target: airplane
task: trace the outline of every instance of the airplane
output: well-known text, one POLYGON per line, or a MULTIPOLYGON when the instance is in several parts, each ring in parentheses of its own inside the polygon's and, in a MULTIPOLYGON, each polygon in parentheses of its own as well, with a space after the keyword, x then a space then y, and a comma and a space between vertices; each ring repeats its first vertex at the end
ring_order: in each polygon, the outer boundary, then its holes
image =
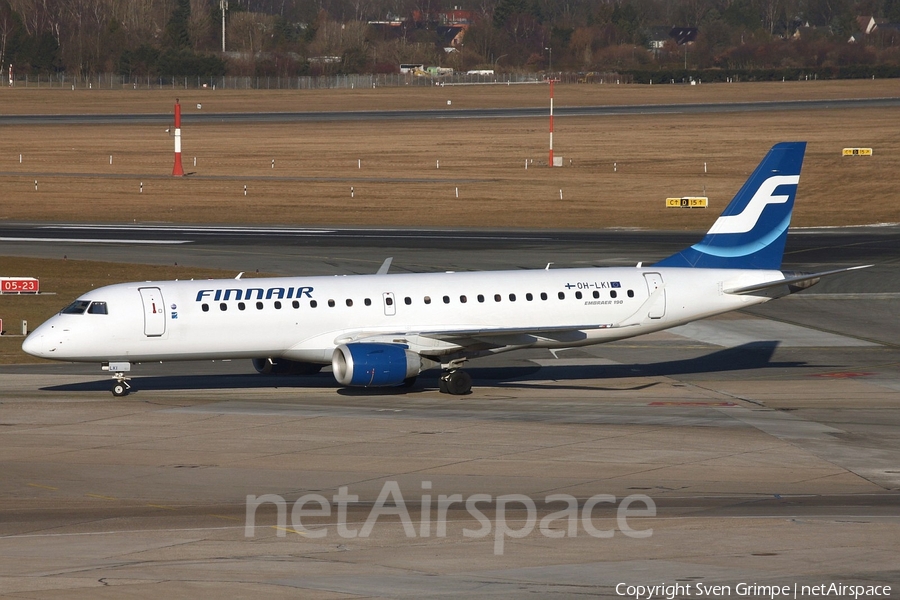
POLYGON ((573 348, 625 339, 759 304, 805 289, 825 276, 872 265, 815 273, 781 271, 781 263, 806 146, 806 142, 785 142, 774 145, 701 241, 649 266, 546 269, 504 271, 389 274, 390 258, 376 274, 335 277, 290 277, 118 283, 88 291, 32 332, 23 343, 23 351, 36 357, 73 362, 98 362, 113 375, 112 395, 125 396, 131 389, 129 374, 132 364, 161 361, 249 359, 259 373, 314 374, 328 364, 340 386, 410 386, 421 372, 440 365, 439 391, 455 395, 469 394, 473 382, 461 365, 474 358, 524 348, 573 348))

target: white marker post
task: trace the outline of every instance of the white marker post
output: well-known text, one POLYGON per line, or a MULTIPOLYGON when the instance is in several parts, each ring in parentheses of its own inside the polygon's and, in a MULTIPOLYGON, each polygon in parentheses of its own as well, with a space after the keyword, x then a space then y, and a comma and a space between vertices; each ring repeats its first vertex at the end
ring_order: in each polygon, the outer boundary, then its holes
POLYGON ((553 160, 554 159, 553 152, 553 114, 554 92, 554 84, 555 80, 551 78, 549 81, 550 89, 550 109, 549 132, 549 156, 548 167, 554 167, 553 160))

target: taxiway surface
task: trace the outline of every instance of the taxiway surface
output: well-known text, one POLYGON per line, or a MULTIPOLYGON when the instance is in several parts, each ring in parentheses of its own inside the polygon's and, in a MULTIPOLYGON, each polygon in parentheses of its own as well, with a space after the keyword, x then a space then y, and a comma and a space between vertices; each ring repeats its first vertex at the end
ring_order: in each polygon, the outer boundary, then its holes
MULTIPOLYGON (((135 373, 138 391, 122 400, 110 396, 106 379, 95 366, 29 365, 0 367, 0 590, 7 597, 76 597, 256 595, 327 598, 472 596, 477 597, 617 597, 616 585, 660 584, 705 585, 751 583, 766 585, 895 585, 900 584, 900 332, 896 316, 900 307, 900 227, 801 231, 790 234, 785 268, 810 271, 875 262, 874 268, 835 277, 810 290, 763 306, 632 340, 572 351, 513 353, 471 363, 474 392, 462 398, 439 394, 429 372, 406 392, 338 389, 328 373, 308 378, 261 377, 245 362, 141 365, 135 373), (624 498, 636 499, 630 519, 617 519, 624 498), (268 493, 249 529, 247 506, 268 493), (343 525, 338 525, 342 491, 359 502, 345 502, 343 525), (576 499, 575 519, 567 512, 566 498, 576 499), (439 497, 454 501, 440 514, 439 497)), ((296 274, 375 272, 383 257, 393 255, 395 268, 412 271, 614 265, 651 262, 694 240, 686 234, 533 232, 338 230, 278 231, 54 229, 4 225, 0 230, 0 253, 182 264, 296 274), (140 244, 149 239, 188 243, 140 244)))

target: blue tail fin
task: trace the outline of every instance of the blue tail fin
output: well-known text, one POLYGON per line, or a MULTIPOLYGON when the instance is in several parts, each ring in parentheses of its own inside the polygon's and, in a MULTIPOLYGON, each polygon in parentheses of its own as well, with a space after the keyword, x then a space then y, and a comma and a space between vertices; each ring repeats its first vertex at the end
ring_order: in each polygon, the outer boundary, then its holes
POLYGON ((705 236, 702 241, 659 262, 654 266, 680 267, 749 269, 780 269, 805 149, 807 142, 783 142, 775 145, 766 156, 705 236))

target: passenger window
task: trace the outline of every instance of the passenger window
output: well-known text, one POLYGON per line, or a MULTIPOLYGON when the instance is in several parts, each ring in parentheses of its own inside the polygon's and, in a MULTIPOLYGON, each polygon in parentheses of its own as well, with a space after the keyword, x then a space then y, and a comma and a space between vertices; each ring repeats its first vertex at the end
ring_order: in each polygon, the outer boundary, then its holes
POLYGON ((424 299, 424 303, 427 305, 431 303, 431 299, 430 296, 425 296, 424 299))
POLYGON ((634 296, 634 291, 632 290, 628 290, 627 293, 627 295, 629 298, 633 298, 634 296))
POLYGON ((220 302, 220 310, 223 311, 227 311, 227 303, 222 302, 221 304, 220 302))
POLYGON ((545 293, 543 292, 540 294, 541 300, 545 301, 548 299, 548 295, 545 293))
POLYGON ((596 291, 593 291, 592 295, 594 299, 598 299, 600 295, 599 291, 595 290, 596 291))
POLYGON ((615 290, 611 290, 610 293, 610 297, 614 299, 617 298, 617 293, 615 290))
POLYGON ((581 291, 577 291, 575 294, 576 299, 582 299, 583 296, 581 291))
POLYGON ((364 305, 367 306, 371 306, 372 303, 371 300, 372 299, 366 298, 364 300, 364 305))
MULTIPOLYGON (((329 299, 328 302, 328 306, 331 307, 335 307, 335 302, 333 299, 329 299)), ((390 299, 388 299, 388 303, 390 304, 391 303, 390 299)))
POLYGON ((263 308, 263 303, 261 302, 256 302, 256 307, 258 310, 262 310, 263 308))
POLYGON ((467 302, 467 298, 465 295, 461 295, 460 297, 460 301, 461 303, 465 303, 467 302))
POLYGON ((445 296, 447 295, 443 296, 443 301, 445 304, 449 304, 450 303, 450 299, 449 296, 445 296))
POLYGON ((526 293, 526 300, 528 301, 532 301, 533 299, 533 295, 530 293, 526 293))
POLYGON ((405 296, 404 301, 406 305, 410 305, 412 304, 412 300, 410 297, 406 297, 405 296))
POLYGON ((277 309, 281 309, 282 307, 282 303, 279 301, 275 301, 274 304, 274 308, 277 309))
POLYGON ((88 311, 89 314, 100 314, 104 315, 108 314, 107 309, 107 303, 95 301, 96 302, 92 302, 88 311))
POLYGON ((312 308, 316 308, 317 306, 317 301, 315 300, 311 300, 310 303, 310 307, 312 308))
POLYGON ((558 297, 560 300, 564 300, 565 298, 565 293, 563 292, 559 292, 558 295, 558 297))
POLYGON ((511 293, 510 295, 509 293, 509 300, 512 302, 516 301, 516 295, 511 293))
MULTIPOLYGON (((389 297, 385 297, 385 303, 387 306, 391 306, 395 303, 394 302, 392 297, 388 296, 389 297)), ((329 305, 333 307, 333 301, 329 301, 329 305)))
POLYGON ((484 295, 480 294, 477 297, 477 299, 479 303, 483 303, 485 300, 484 295))
MULTIPOLYGON (((292 307, 295 309, 299 309, 299 305, 300 307, 299 301, 295 300, 293 301, 292 302, 292 307)), ((242 308, 241 308, 242 310, 244 309, 242 308)), ((241 304, 243 304, 242 302, 241 304)), ((240 305, 239 306, 240 308, 240 305)))
POLYGON ((239 302, 238 305, 238 309, 242 311, 245 310, 246 306, 244 302, 239 302))
POLYGON ((352 299, 346 299, 346 305, 347 307, 351 307, 353 306, 353 302, 352 299))
POLYGON ((91 301, 77 300, 66 307, 60 312, 63 314, 83 314, 88 307, 91 301))
POLYGON ((494 297, 495 302, 500 302, 501 300, 501 295, 499 294, 495 294, 494 297))
POLYGON ((204 303, 204 304, 201 305, 201 308, 203 312, 208 312, 209 310, 209 305, 204 303))

